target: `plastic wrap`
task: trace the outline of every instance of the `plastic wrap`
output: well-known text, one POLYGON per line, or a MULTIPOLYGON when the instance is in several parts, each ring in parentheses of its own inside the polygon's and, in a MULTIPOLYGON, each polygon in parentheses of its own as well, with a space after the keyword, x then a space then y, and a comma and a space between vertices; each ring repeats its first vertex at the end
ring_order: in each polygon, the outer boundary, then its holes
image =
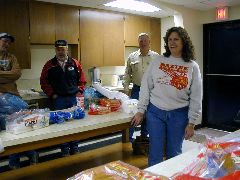
POLYGON ((106 106, 103 106, 99 104, 100 99, 91 99, 91 101, 89 103, 89 109, 88 114, 91 115, 101 115, 111 113, 111 108, 109 104, 106 104, 106 106))
POLYGON ((18 111, 20 111, 22 109, 26 109, 28 108, 28 104, 19 97, 8 93, 3 93, 1 94, 0 95, 0 126, 0 130, 5 130, 6 128, 6 116, 18 111))
POLYGON ((89 169, 81 172, 67 179, 68 180, 167 180, 168 178, 163 176, 159 176, 145 171, 141 170, 138 168, 123 162, 119 161, 113 161, 115 162, 108 163, 104 165, 89 169))
POLYGON ((131 99, 124 101, 122 105, 122 108, 123 112, 127 113, 131 113, 136 114, 137 112, 137 108, 138 100, 136 99, 131 99))
POLYGON ((97 83, 92 86, 100 93, 105 96, 109 99, 119 99, 123 102, 129 99, 129 97, 125 94, 121 92, 116 91, 112 91, 107 89, 102 86, 100 86, 102 85, 97 83))
POLYGON ((75 106, 71 108, 70 108, 57 111, 51 111, 49 114, 49 118, 50 124, 59 124, 72 119, 78 120, 79 119, 83 119, 85 117, 85 113, 83 109, 81 107, 75 106))
POLYGON ((107 107, 110 107, 111 111, 111 112, 118 111, 120 108, 121 110, 121 101, 117 99, 100 99, 99 101, 99 105, 107 107))
POLYGON ((240 179, 240 137, 234 139, 226 141, 212 140, 208 140, 204 148, 203 148, 195 161, 183 170, 183 172, 178 173, 172 177, 175 180, 202 179, 208 179, 229 180, 233 180, 240 179))
POLYGON ((18 134, 30 131, 37 129, 42 128, 49 126, 49 119, 48 115, 49 109, 37 109, 33 110, 23 110, 19 111, 7 116, 6 119, 6 132, 12 133, 14 134, 18 134))
POLYGON ((8 93, 4 93, 0 95, 0 113, 5 114, 11 114, 15 112, 20 111, 22 109, 26 109, 28 108, 28 104, 23 100, 19 97, 8 93))

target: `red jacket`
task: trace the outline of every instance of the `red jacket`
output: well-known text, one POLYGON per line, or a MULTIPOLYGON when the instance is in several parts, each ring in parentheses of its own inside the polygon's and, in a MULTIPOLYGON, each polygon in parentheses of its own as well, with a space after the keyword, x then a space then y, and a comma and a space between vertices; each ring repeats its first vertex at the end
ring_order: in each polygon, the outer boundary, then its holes
POLYGON ((58 62, 57 58, 55 56, 54 58, 48 61, 43 67, 40 79, 41 88, 48 97, 52 97, 55 94, 62 96, 66 96, 71 95, 79 93, 77 92, 83 93, 84 87, 86 83, 86 79, 84 74, 80 63, 75 59, 69 57, 65 65, 64 70, 62 68, 58 62))

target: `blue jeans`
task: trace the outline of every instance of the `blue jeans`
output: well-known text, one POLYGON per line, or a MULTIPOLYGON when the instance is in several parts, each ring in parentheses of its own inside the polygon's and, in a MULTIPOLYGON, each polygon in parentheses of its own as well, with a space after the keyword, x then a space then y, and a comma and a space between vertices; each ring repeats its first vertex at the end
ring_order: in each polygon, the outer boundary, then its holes
MULTIPOLYGON (((131 97, 129 98, 134 99, 139 99, 139 96, 140 86, 138 86, 134 84, 131 92, 131 97)), ((140 131, 142 136, 147 136, 148 134, 146 122, 146 118, 145 117, 141 125, 141 131, 140 131)), ((129 141, 132 142, 133 142, 134 127, 131 127, 129 130, 129 141)))
POLYGON ((56 110, 60 110, 70 108, 77 105, 76 95, 72 95, 70 96, 58 96, 53 102, 55 111, 56 110))
POLYGON ((146 115, 148 120, 147 123, 147 128, 148 126, 150 144, 149 149, 148 166, 152 166, 163 161, 165 146, 166 148, 166 158, 168 159, 178 155, 182 153, 182 145, 184 138, 185 133, 185 129, 188 123, 188 107, 185 107, 169 111, 162 110, 150 103, 148 107, 146 115))
MULTIPOLYGON (((56 110, 60 110, 70 108, 77 105, 76 95, 73 95, 69 96, 59 96, 55 99, 54 100, 54 109, 56 110)), ((78 142, 80 141, 73 141, 69 143, 65 143, 60 145, 62 153, 64 154, 67 153, 68 150, 69 152, 70 146, 72 150, 72 146, 74 148, 78 147, 78 142)))

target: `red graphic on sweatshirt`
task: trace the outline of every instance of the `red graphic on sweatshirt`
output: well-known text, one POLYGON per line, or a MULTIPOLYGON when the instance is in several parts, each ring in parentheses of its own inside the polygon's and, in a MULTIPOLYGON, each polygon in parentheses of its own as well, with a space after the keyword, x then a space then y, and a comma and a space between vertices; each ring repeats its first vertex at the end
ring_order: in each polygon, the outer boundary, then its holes
POLYGON ((160 69, 168 75, 171 79, 169 84, 175 87, 180 90, 186 88, 188 84, 188 80, 187 75, 188 71, 188 67, 176 65, 173 65, 169 64, 161 63, 159 67, 159 69, 160 69))

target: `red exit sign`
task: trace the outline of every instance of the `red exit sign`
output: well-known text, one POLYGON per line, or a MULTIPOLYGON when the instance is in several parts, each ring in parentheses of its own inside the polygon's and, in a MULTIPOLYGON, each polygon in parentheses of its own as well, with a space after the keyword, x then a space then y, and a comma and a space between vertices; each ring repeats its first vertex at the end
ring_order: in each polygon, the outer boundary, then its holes
POLYGON ((216 8, 216 20, 227 20, 228 18, 228 7, 218 7, 220 8, 216 8))

